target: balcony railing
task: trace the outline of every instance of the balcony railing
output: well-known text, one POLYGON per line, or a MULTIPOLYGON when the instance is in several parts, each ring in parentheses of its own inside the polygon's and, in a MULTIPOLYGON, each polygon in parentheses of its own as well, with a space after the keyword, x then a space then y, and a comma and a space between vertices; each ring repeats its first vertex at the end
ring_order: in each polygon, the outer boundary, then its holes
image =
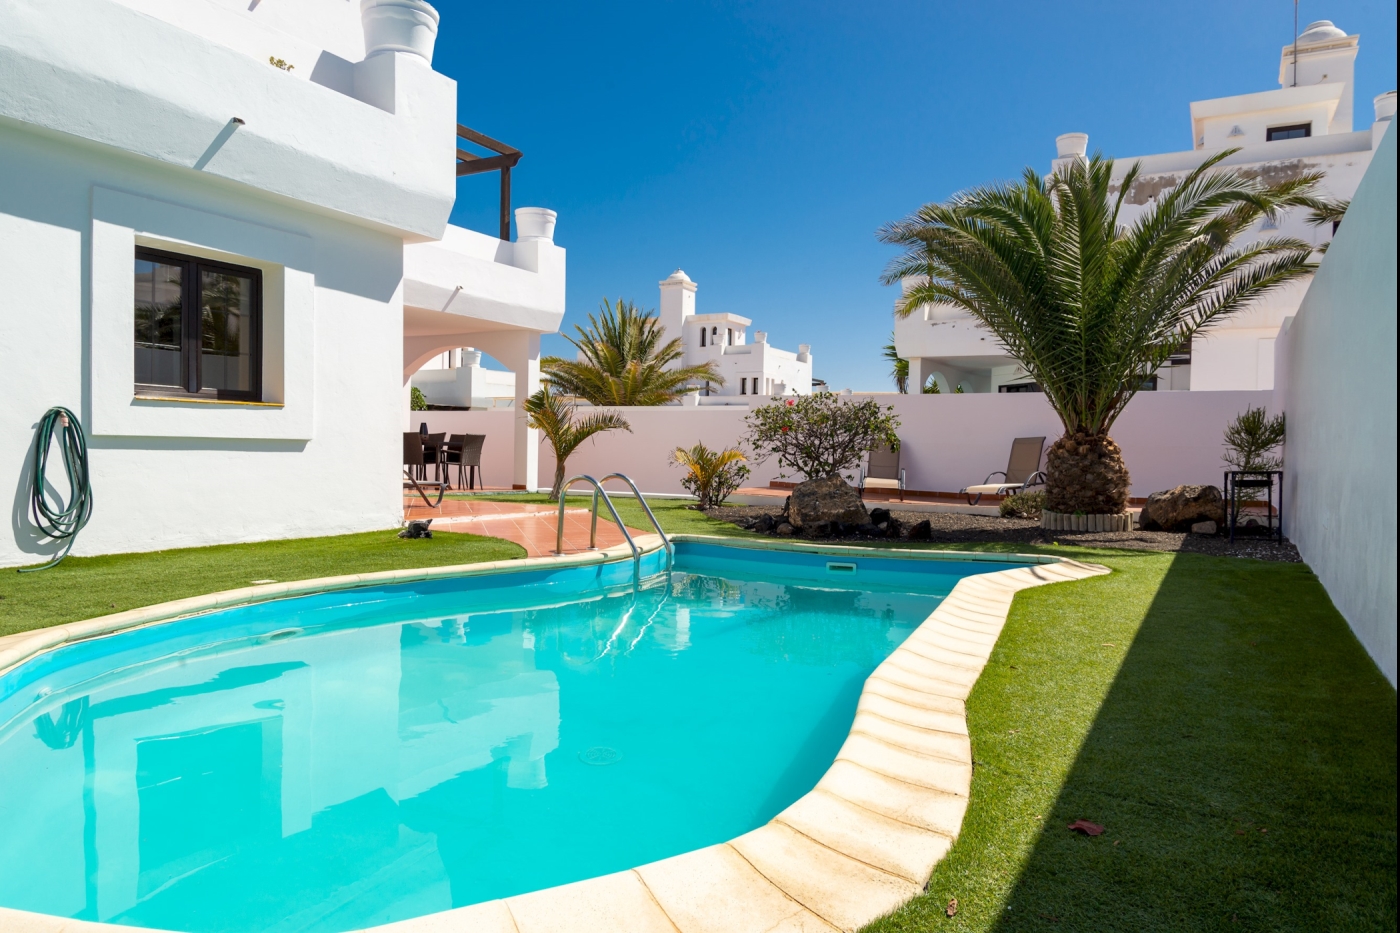
POLYGON ((501 174, 500 199, 500 238, 507 241, 511 240, 511 196, 510 187, 511 171, 523 155, 519 150, 458 123, 455 131, 459 140, 463 139, 497 154, 493 156, 479 156, 458 146, 456 150, 456 173, 458 177, 499 170, 501 174))

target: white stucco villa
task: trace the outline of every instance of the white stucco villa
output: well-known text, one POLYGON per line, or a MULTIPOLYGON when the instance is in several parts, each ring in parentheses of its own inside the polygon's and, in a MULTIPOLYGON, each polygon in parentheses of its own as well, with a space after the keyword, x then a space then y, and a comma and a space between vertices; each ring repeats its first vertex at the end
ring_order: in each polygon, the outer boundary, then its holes
POLYGON ((752 343, 747 336, 752 320, 729 312, 697 314, 695 309, 698 284, 678 269, 660 283, 660 321, 668 339, 680 338, 684 355, 680 365, 691 366, 714 362, 725 381, 723 385, 710 385, 701 391, 704 396, 761 396, 810 394, 812 390, 812 357, 810 345, 800 344, 796 353, 769 345, 765 331, 754 331, 752 343))
MULTIPOLYGON (((1375 121, 1363 130, 1353 131, 1353 75, 1359 40, 1325 20, 1310 24, 1280 55, 1279 89, 1192 102, 1190 106, 1192 149, 1180 152, 1117 159, 1114 172, 1121 178, 1136 161, 1143 165, 1121 218, 1131 224, 1160 192, 1174 185, 1205 158, 1224 149, 1240 149, 1222 163, 1276 181, 1315 171, 1324 172, 1323 194, 1337 199, 1351 199, 1397 106, 1394 90, 1375 98, 1375 121)), ((1194 340, 1190 347, 1158 372, 1149 388, 1164 390, 1266 390, 1274 387, 1274 344, 1284 320, 1295 313, 1309 284, 1305 280, 1280 290, 1194 340)), ((910 361, 911 387, 936 381, 944 392, 960 386, 967 392, 1035 391, 1034 385, 989 332, 964 313, 948 306, 930 304, 895 322, 897 352, 910 361)), ((1294 210, 1273 223, 1261 221, 1257 234, 1294 236, 1319 245, 1329 242, 1334 231, 1308 225, 1305 211, 1294 210)), ((1058 136, 1054 168, 1087 154, 1089 138, 1081 132, 1058 136)))
MULTIPOLYGON (((431 68, 439 14, 421 0, 300 0, 296 3, 200 0, 6 0, 0 10, 0 307, 6 339, 0 349, 0 460, 13 503, 10 533, 0 537, 0 566, 34 562, 58 547, 40 537, 25 516, 36 422, 53 405, 77 412, 89 436, 95 511, 75 550, 90 554, 385 528, 401 519, 401 456, 409 378, 423 363, 459 346, 479 347, 511 369, 517 400, 537 386, 540 334, 557 330, 564 308, 565 255, 553 242, 554 212, 528 207, 515 212, 519 238, 510 240, 509 171, 521 153, 460 125, 456 82, 431 68), (458 174, 502 170, 502 236, 449 226, 458 174)), ((513 435, 515 486, 535 484, 538 443, 521 415, 513 435)))

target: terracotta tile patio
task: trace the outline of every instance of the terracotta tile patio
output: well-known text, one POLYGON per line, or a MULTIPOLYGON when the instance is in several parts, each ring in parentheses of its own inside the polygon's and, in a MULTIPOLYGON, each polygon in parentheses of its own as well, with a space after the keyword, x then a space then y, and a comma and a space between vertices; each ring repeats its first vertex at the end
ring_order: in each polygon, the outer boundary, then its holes
MULTIPOLYGON (((469 499, 445 499, 437 508, 428 508, 418 496, 404 498, 405 518, 413 520, 433 519, 432 530, 474 534, 502 538, 522 545, 530 558, 555 554, 558 509, 555 505, 539 503, 518 503, 469 499)), ((587 549, 589 540, 590 509, 566 506, 565 517, 565 553, 577 553, 587 549)), ((604 548, 625 543, 623 535, 602 506, 598 523, 597 547, 604 548)), ((629 527, 634 539, 643 532, 629 527)))

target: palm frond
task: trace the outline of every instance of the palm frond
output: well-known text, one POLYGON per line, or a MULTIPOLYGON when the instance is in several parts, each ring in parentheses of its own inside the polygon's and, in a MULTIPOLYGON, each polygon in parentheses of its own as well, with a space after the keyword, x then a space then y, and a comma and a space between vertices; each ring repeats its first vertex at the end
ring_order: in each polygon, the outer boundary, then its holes
POLYGON ((690 367, 676 365, 684 358, 680 339, 666 340, 658 318, 621 299, 614 303, 605 298, 597 315, 589 314, 587 326, 575 326, 576 335, 565 337, 577 351, 577 360, 549 357, 540 361, 544 379, 559 393, 578 397, 600 406, 658 405, 668 403, 708 383, 722 385, 724 380, 713 363, 690 367))
POLYGON ((1310 245, 1291 238, 1259 240, 1240 248, 1234 244, 1253 222, 1291 207, 1323 208, 1315 192, 1321 177, 1310 173, 1275 185, 1221 165, 1230 150, 1212 156, 1159 196, 1126 228, 1120 221, 1121 211, 1141 169, 1135 164, 1115 183, 1113 161, 1096 154, 1044 178, 1029 169, 1017 183, 978 187, 880 228, 880 239, 903 250, 886 268, 882 281, 909 283, 896 312, 905 316, 922 305, 941 303, 961 309, 984 325, 1042 388, 1069 432, 1105 433, 1146 378, 1195 335, 1275 289, 1313 271, 1310 245))

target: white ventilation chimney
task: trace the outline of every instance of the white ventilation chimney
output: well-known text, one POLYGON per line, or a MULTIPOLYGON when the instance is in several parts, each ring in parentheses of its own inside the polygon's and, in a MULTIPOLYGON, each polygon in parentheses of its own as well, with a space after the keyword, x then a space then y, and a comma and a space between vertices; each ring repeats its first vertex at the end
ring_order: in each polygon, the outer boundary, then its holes
MULTIPOLYGON (((1340 101, 1327 126, 1326 133, 1330 134, 1351 132, 1353 125, 1353 101, 1354 63, 1357 55, 1359 36, 1350 35, 1326 19, 1308 24, 1298 36, 1296 47, 1292 44, 1282 47, 1280 60, 1279 83, 1282 88, 1328 84, 1344 84, 1340 101)), ((1326 135, 1316 126, 1312 135, 1326 135)))
POLYGON ((1082 158, 1086 156, 1089 137, 1087 133, 1073 132, 1060 135, 1056 137, 1057 158, 1063 159, 1077 156, 1082 158))
POLYGON ((1089 134, 1079 132, 1060 134, 1056 139, 1057 158, 1052 162, 1052 173, 1058 172, 1077 161, 1082 162, 1086 160, 1086 156, 1089 134))
POLYGON ((364 30, 366 57, 385 52, 398 52, 414 54, 431 64, 439 22, 438 12, 426 0, 360 0, 362 26, 364 30))
POLYGON ((683 270, 677 269, 669 276, 660 282, 660 305, 659 316, 665 340, 681 339, 684 347, 684 325, 687 319, 695 314, 695 307, 697 284, 689 278, 683 270))
POLYGON ((1380 141, 1396 113, 1397 105, 1397 93, 1395 89, 1378 95, 1374 98, 1375 120, 1371 128, 1372 146, 1373 151, 1378 148, 1380 141))

